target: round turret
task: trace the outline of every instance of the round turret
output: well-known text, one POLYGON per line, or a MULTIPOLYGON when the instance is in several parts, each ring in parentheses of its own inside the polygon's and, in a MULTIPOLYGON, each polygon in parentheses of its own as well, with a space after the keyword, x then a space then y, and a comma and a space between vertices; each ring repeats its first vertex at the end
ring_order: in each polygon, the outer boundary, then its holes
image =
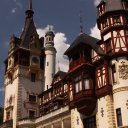
POLYGON ((50 36, 54 37, 55 35, 53 31, 49 30, 45 35, 45 37, 50 36))

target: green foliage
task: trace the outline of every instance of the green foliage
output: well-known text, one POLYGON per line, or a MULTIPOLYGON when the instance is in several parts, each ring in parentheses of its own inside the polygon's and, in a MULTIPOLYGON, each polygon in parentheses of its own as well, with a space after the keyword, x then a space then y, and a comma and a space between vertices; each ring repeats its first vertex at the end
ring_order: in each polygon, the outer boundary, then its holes
POLYGON ((4 108, 0 107, 0 124, 4 123, 3 122, 3 109, 4 108))

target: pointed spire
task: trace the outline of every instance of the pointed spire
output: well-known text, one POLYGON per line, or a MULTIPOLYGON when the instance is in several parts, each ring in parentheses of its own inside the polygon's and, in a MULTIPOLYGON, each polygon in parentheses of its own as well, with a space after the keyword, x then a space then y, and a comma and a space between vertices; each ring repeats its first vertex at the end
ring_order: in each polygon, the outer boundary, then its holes
POLYGON ((32 10, 32 0, 29 0, 29 10, 32 10))
POLYGON ((80 33, 83 33, 83 20, 81 15, 81 11, 80 13, 80 33))

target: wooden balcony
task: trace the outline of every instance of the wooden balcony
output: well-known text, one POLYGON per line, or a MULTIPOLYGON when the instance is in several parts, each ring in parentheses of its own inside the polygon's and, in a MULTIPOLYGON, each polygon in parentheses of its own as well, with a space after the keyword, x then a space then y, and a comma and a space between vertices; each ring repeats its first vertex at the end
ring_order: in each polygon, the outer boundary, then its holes
POLYGON ((73 102, 72 100, 70 104, 71 108, 74 106, 76 106, 79 112, 85 115, 89 115, 94 111, 96 104, 96 97, 93 89, 88 89, 90 90, 83 90, 78 93, 77 92, 74 96, 73 102))
POLYGON ((112 92, 112 86, 110 85, 106 85, 108 86, 104 86, 98 89, 96 89, 96 95, 98 98, 104 96, 108 94, 111 94, 112 92))
POLYGON ((71 70, 78 66, 82 63, 82 60, 80 59, 76 60, 73 60, 70 64, 69 66, 69 70, 71 70))

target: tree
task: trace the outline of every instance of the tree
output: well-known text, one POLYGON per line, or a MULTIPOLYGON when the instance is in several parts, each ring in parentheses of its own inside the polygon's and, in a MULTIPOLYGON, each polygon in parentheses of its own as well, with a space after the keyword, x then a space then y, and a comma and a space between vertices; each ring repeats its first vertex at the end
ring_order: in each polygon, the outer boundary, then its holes
POLYGON ((0 107, 0 124, 4 123, 3 122, 3 109, 4 108, 0 107))

